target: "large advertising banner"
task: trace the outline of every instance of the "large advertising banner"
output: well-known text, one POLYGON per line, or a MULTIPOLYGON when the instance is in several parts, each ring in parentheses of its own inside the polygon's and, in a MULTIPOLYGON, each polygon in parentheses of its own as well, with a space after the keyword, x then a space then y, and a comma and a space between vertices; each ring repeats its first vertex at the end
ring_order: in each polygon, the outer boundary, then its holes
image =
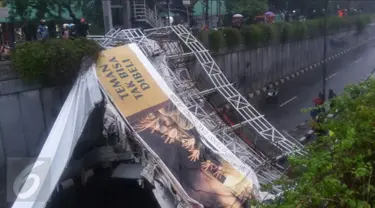
POLYGON ((154 154, 162 160, 162 165, 168 169, 168 174, 175 179, 173 183, 178 183, 174 189, 179 190, 181 186, 184 194, 205 207, 232 207, 242 207, 245 201, 255 196, 259 186, 258 180, 255 174, 249 167, 245 165, 232 153, 210 132, 198 120, 172 91, 162 79, 150 62, 135 44, 128 45, 114 48, 103 51, 97 63, 97 73, 99 81, 117 109, 143 141, 147 148, 151 149, 154 154))

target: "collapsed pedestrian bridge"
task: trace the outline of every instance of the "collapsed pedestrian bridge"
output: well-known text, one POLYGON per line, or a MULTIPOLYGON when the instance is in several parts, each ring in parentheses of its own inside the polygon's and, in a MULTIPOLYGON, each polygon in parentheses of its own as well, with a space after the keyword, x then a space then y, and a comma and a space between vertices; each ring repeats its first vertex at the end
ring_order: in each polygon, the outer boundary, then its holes
MULTIPOLYGON (((51 188, 60 183, 62 175, 90 113, 101 103, 106 110, 103 119, 105 134, 117 133, 117 147, 110 151, 111 157, 104 155, 105 160, 126 163, 132 158, 132 163, 138 164, 140 168, 139 179, 148 181, 155 189, 154 193, 160 204, 167 204, 172 207, 241 207, 248 199, 265 200, 281 192, 275 185, 270 193, 260 192, 261 185, 269 184, 282 175, 283 168, 276 163, 276 159, 293 154, 303 154, 302 145, 292 138, 287 138, 271 125, 233 86, 226 78, 212 58, 208 50, 203 47, 185 27, 178 25, 142 31, 138 29, 112 30, 105 36, 93 36, 105 49, 97 62, 87 66, 88 70, 80 76, 71 91, 39 156, 52 158, 51 165, 45 174, 50 180, 37 191, 37 196, 50 196, 52 192, 51 188), (221 118, 220 112, 204 98, 211 93, 216 93, 240 116, 241 121, 236 124, 228 126, 221 118), (186 64, 188 59, 196 58, 211 81, 212 88, 200 91, 191 79, 186 64), (247 141, 235 131, 244 127, 252 129, 275 156, 270 157, 251 143, 255 141, 247 141), (119 143, 123 151, 130 152, 130 156, 124 159, 118 155, 119 143), (136 148, 126 148, 131 141, 136 143, 136 148), (167 192, 174 198, 164 197, 167 192)), ((43 202, 28 203, 27 207, 43 207, 43 202)), ((113 170, 118 173, 122 169, 118 167, 113 170)), ((22 202, 16 201, 15 208, 22 202)), ((32 167, 30 175, 34 172, 32 167)))

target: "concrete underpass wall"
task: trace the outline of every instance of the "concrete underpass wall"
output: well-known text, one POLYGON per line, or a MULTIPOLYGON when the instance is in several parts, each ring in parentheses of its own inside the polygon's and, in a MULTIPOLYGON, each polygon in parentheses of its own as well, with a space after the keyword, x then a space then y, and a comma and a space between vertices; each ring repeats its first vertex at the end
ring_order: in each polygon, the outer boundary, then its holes
MULTIPOLYGON (((37 157, 51 129, 70 90, 70 87, 52 88, 43 88, 36 84, 26 83, 19 78, 11 67, 10 62, 0 62, 0 208, 7 207, 6 196, 6 158, 13 157, 37 157)), ((83 153, 88 150, 94 145, 100 146, 100 137, 102 132, 104 108, 102 107, 95 109, 89 118, 88 122, 77 145, 76 151, 74 151, 73 158, 81 158, 83 153)))
MULTIPOLYGON (((284 44, 275 45, 251 50, 221 51, 214 56, 215 61, 222 70, 230 82, 235 84, 235 86, 244 96, 270 83, 285 77, 299 70, 323 60, 323 38, 317 38, 308 40, 284 44)), ((327 43, 327 55, 331 56, 353 46, 358 43, 371 37, 375 36, 375 27, 369 27, 367 31, 359 35, 353 31, 341 33, 334 36, 329 37, 327 43)), ((190 63, 189 70, 193 78, 197 83, 200 89, 207 89, 212 87, 206 74, 197 62, 190 63)))
POLYGON ((68 89, 46 88, 41 88, 41 86, 21 81, 11 68, 10 62, 0 62, 0 208, 7 207, 6 196, 6 158, 13 157, 36 157, 39 153, 57 116, 68 93, 68 89))
POLYGON ((4 151, 4 154, 9 157, 32 157, 37 156, 60 110, 68 92, 68 89, 46 88, 41 88, 39 85, 22 82, 12 70, 9 62, 0 63, 0 143, 1 146, 0 151, 4 151))

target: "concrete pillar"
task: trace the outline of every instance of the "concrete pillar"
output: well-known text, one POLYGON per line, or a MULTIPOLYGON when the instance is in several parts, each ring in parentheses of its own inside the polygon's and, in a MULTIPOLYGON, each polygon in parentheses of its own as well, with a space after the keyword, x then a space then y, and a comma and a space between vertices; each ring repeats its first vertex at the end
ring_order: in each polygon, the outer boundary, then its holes
POLYGON ((124 28, 128 29, 131 28, 132 28, 131 20, 132 10, 131 4, 131 0, 125 0, 123 6, 124 6, 123 9, 124 26, 124 28))
POLYGON ((112 0, 102 0, 103 15, 104 21, 105 33, 109 32, 113 27, 112 18, 111 1, 112 0))

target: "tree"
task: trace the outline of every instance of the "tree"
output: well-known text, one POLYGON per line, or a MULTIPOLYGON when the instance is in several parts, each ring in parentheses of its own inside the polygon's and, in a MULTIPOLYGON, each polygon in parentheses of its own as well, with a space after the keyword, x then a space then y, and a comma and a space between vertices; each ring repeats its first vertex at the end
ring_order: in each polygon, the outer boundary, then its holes
MULTIPOLYGON (((77 11, 82 12, 83 16, 87 19, 94 23, 99 27, 103 25, 102 19, 102 15, 101 0, 8 0, 7 2, 10 6, 10 18, 12 22, 21 22, 23 23, 22 27, 26 35, 26 39, 29 40, 35 39, 32 37, 36 32, 36 27, 35 23, 42 19, 48 18, 48 19, 56 21, 64 21, 62 15, 64 11, 68 13, 70 17, 75 23, 79 22, 80 16, 77 16, 77 11)), ((50 22, 51 33, 55 31, 51 29, 54 28, 55 22, 50 22)))
MULTIPOLYGON (((269 5, 277 11, 285 11, 287 10, 291 11, 293 10, 298 11, 299 14, 307 16, 312 16, 313 10, 314 10, 320 14, 322 9, 324 9, 325 5, 325 4, 327 0, 317 0, 313 1, 309 0, 269 0, 269 5)), ((342 3, 342 1, 339 2, 342 3)))
POLYGON ((7 3, 11 5, 10 18, 13 20, 29 21, 35 18, 38 20, 46 18, 46 16, 52 17, 58 20, 62 20, 61 14, 63 10, 68 11, 69 15, 73 21, 77 21, 79 17, 77 17, 76 11, 82 11, 85 16, 87 15, 93 18, 99 17, 101 14, 101 0, 8 0, 7 3), (35 16, 32 16, 33 11, 35 11, 35 16))
POLYGON ((8 0, 7 2, 10 6, 10 14, 9 16, 12 21, 21 21, 26 22, 32 20, 32 18, 42 19, 46 17, 44 16, 49 13, 53 7, 58 1, 50 0, 8 0), (35 11, 35 16, 32 15, 33 11, 35 11))
POLYGON ((342 207, 355 208, 360 207, 367 208, 374 207, 375 203, 375 175, 374 171, 375 159, 375 80, 369 80, 356 86, 352 85, 347 87, 343 95, 333 99, 334 105, 334 110, 337 111, 334 118, 326 119, 319 127, 326 132, 330 131, 334 133, 329 135, 321 136, 307 148, 308 154, 302 157, 290 157, 292 179, 286 179, 282 182, 285 191, 282 197, 274 204, 266 207, 298 207, 302 208, 335 207, 342 207))
POLYGON ((267 0, 225 0, 226 7, 228 12, 232 14, 236 14, 237 13, 241 14, 245 16, 254 17, 258 15, 261 15, 268 10, 268 5, 267 0))
POLYGON ((104 27, 103 17, 103 13, 102 4, 101 0, 82 0, 82 4, 80 5, 82 9, 84 17, 85 17, 90 21, 102 27, 104 27))
POLYGON ((9 15, 10 19, 14 21, 17 16, 18 16, 23 20, 25 20, 29 18, 31 12, 29 6, 29 0, 18 0, 20 1, 12 0, 8 0, 7 3, 9 3, 11 6, 11 10, 10 8, 9 15))

